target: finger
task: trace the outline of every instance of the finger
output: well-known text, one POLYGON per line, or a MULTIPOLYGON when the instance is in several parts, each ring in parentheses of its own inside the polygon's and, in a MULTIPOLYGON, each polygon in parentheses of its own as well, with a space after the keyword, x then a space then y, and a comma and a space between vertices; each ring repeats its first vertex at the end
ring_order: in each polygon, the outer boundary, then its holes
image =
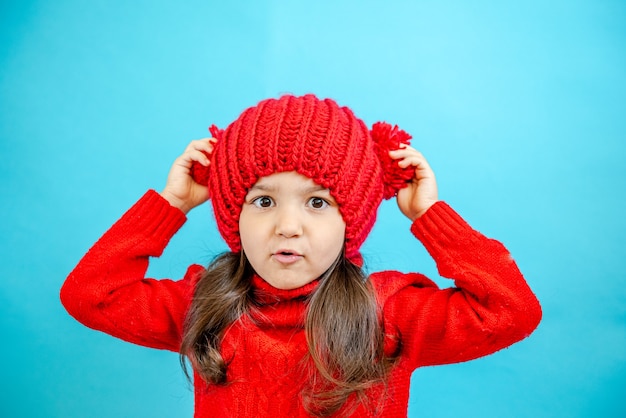
POLYGON ((389 152, 392 159, 396 160, 401 168, 405 168, 409 166, 423 166, 427 167, 428 165, 426 158, 418 151, 414 149, 403 149, 389 152))
POLYGON ((217 143, 217 139, 213 137, 205 137, 207 138, 202 138, 198 140, 195 140, 201 145, 206 145, 210 147, 212 147, 217 143))
POLYGON ((390 151, 389 154, 391 158, 399 163, 406 160, 425 160, 425 158, 419 151, 412 149, 411 150, 405 149, 400 150, 390 151))
POLYGON ((404 151, 416 151, 416 149, 410 145, 402 143, 400 143, 398 147, 398 148, 392 150, 389 152, 404 151))
POLYGON ((401 147, 395 150, 393 150, 389 151, 389 156, 393 159, 395 160, 408 157, 412 155, 422 155, 419 151, 409 145, 401 144, 400 145, 401 147))
POLYGON ((206 153, 201 150, 194 150, 196 149, 188 151, 184 154, 189 161, 192 162, 197 162, 205 166, 207 166, 210 164, 210 160, 206 153))
POLYGON ((192 164, 195 162, 202 164, 203 166, 207 166, 210 164, 210 160, 204 152, 193 149, 187 150, 174 161, 175 165, 181 166, 187 168, 187 169, 191 168, 192 164))
POLYGON ((204 139, 195 140, 190 142, 185 151, 194 150, 204 151, 210 153, 211 153, 216 142, 215 138, 202 138, 204 139))
POLYGON ((210 140, 214 140, 214 138, 204 138, 206 139, 192 141, 187 147, 183 155, 193 156, 193 161, 197 161, 201 163, 206 166, 210 160, 210 156, 213 152, 215 142, 210 140), (197 153, 199 152, 202 156, 197 153))

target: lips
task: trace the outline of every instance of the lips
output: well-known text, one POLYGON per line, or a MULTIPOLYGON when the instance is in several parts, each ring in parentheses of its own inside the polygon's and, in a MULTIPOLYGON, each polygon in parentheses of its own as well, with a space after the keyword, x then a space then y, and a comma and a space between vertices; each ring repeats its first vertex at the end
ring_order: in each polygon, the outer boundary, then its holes
POLYGON ((272 258, 279 263, 287 265, 295 263, 303 258, 303 255, 293 250, 284 249, 280 249, 272 254, 272 258))

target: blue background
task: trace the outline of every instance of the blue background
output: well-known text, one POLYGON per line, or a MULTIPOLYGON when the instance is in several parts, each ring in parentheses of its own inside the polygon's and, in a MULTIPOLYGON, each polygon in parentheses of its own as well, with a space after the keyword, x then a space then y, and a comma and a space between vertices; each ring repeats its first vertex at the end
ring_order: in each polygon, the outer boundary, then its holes
MULTIPOLYGON (((625 162, 626 134, 626 3, 620 0, 502 1, 131 1, 25 0, 0 3, 0 209, 0 323, 1 417, 191 417, 193 395, 181 372, 176 354, 134 346, 81 326, 64 312, 57 295, 63 280, 87 249, 147 188, 162 188, 170 165, 190 140, 205 136, 210 123, 223 127, 248 105, 285 92, 327 95, 354 109, 369 125, 381 119, 397 124, 414 136, 413 144, 425 153, 438 176, 441 195, 477 229, 506 243, 543 304, 545 318, 531 338, 497 354, 473 362, 417 370, 413 378, 409 416, 436 417, 626 417, 625 162)), ((432 260, 408 232, 409 223, 389 201, 379 211, 379 221, 363 250, 370 269, 416 270, 438 277, 432 260)), ((191 212, 189 221, 149 272, 156 277, 180 277, 188 263, 205 262, 224 248, 206 205, 191 212)))

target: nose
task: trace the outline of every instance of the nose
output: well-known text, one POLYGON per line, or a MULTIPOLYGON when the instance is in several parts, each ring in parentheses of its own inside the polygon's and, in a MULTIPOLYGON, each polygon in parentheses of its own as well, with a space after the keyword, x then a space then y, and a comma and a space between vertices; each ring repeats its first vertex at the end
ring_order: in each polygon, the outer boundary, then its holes
POLYGON ((284 206, 277 210, 276 213, 275 234, 288 238, 295 237, 302 235, 303 230, 302 215, 297 209, 289 206, 284 206))

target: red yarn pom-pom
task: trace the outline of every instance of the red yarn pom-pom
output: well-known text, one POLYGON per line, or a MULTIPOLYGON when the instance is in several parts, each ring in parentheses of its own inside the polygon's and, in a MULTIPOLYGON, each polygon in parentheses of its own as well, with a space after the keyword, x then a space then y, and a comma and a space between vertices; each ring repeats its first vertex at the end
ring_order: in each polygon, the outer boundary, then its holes
POLYGON ((407 185, 414 175, 414 168, 410 166, 406 168, 401 168, 396 161, 389 156, 389 151, 399 149, 401 144, 409 145, 412 137, 408 133, 403 130, 399 129, 397 125, 393 126, 385 122, 377 122, 372 127, 370 132, 375 145, 376 151, 381 163, 383 171, 384 192, 383 199, 389 199, 396 195, 398 191, 407 185))
MULTIPOLYGON (((209 173, 209 167, 208 167, 196 162, 193 162, 190 171, 192 178, 199 184, 204 185, 208 185, 209 173)), ((222 138, 223 130, 219 129, 216 125, 212 125, 208 128, 213 138, 217 139, 218 141, 222 138)), ((210 154, 206 156, 210 158, 210 154)))

